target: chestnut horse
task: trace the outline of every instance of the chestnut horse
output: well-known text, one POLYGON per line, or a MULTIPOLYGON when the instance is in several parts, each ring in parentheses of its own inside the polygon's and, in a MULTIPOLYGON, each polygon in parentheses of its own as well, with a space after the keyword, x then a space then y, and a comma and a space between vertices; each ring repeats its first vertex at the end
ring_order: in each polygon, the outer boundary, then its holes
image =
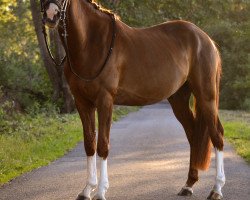
POLYGON ((211 146, 215 146, 216 166, 216 173, 215 184, 208 199, 222 199, 222 194, 221 190, 225 183, 223 160, 223 129, 218 116, 219 87, 221 68, 221 62, 219 53, 214 43, 207 34, 193 24, 185 21, 172 21, 148 28, 131 28, 118 19, 113 13, 102 8, 90 0, 45 0, 41 1, 44 11, 44 23, 51 28, 57 27, 67 53, 67 61, 64 66, 64 71, 82 121, 84 133, 84 144, 87 156, 87 182, 83 191, 78 195, 77 199, 99 199, 104 200, 109 185, 107 169, 107 160, 110 144, 110 131, 113 105, 143 106, 155 103, 167 98, 171 104, 174 114, 185 130, 191 149, 190 164, 187 182, 180 192, 180 196, 188 196, 193 194, 192 186, 198 181, 198 170, 206 170, 209 166, 210 160, 211 146), (96 151, 101 160, 101 174, 99 182, 97 181, 96 162, 96 151), (98 140, 96 139, 95 122, 95 113, 96 109, 98 114, 98 140), (190 110, 189 101, 192 94, 195 99, 194 111, 190 110))

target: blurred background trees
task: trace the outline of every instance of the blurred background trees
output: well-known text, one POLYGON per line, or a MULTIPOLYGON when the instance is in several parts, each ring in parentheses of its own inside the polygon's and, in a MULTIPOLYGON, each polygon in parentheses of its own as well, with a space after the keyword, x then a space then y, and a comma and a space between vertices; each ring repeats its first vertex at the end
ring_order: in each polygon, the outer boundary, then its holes
MULTIPOLYGON (((250 0, 244 0, 165 0, 99 0, 98 2, 120 15, 122 21, 131 26, 140 27, 144 27, 175 19, 181 19, 191 21, 207 32, 217 44, 221 52, 223 61, 223 72, 221 88, 221 108, 226 109, 246 109, 250 110, 250 0)), ((41 20, 40 9, 38 0, 0 0, 0 85, 2 92, 0 92, 0 105, 7 99, 13 100, 15 108, 24 111, 34 108, 43 108, 52 104, 62 112, 70 112, 73 108, 73 100, 70 94, 62 72, 62 68, 55 67, 48 57, 45 48, 41 33, 41 20)), ((50 31, 52 49, 57 58, 61 57, 63 53, 59 42, 57 33, 50 31)))

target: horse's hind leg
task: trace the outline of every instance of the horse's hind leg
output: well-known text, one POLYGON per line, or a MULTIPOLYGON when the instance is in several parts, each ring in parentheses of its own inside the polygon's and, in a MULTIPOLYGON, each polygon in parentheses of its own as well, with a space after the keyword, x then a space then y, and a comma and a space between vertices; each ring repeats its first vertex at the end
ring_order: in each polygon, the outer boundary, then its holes
MULTIPOLYGON (((223 159, 223 149, 224 145, 223 138, 223 128, 221 124, 218 116, 219 90, 220 68, 219 59, 218 55, 209 58, 206 56, 201 56, 195 71, 191 74, 190 80, 192 91, 197 100, 197 107, 203 120, 207 127, 205 134, 209 135, 213 145, 215 147, 216 173, 215 184, 212 191, 207 199, 215 200, 222 199, 222 194, 221 190, 225 183, 225 179, 223 159)), ((196 140, 195 144, 197 147, 200 142, 196 140)))
POLYGON ((205 99, 207 98, 200 100, 200 106, 202 107, 202 111, 208 128, 208 131, 214 147, 215 147, 215 157, 216 173, 215 184, 208 198, 208 199, 215 200, 222 199, 223 197, 221 190, 225 183, 224 165, 223 160, 223 145, 224 147, 223 138, 223 128, 220 123, 218 115, 217 104, 215 100, 213 99, 205 99))
MULTIPOLYGON (((172 107, 174 113, 176 117, 182 125, 185 131, 191 148, 192 148, 192 136, 194 132, 195 124, 193 113, 190 108, 189 104, 189 100, 191 95, 191 91, 187 82, 177 91, 177 92, 168 99, 172 107)), ((190 152, 190 165, 189 169, 188 178, 186 184, 179 193, 178 195, 183 196, 188 196, 192 195, 193 191, 192 188, 194 184, 198 181, 198 171, 197 169, 193 167, 192 160, 192 149, 190 152)))

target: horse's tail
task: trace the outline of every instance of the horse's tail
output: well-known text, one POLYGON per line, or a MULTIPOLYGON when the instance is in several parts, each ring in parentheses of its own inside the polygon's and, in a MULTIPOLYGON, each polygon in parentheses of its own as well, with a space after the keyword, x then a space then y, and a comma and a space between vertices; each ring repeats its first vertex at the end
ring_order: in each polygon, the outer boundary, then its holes
POLYGON ((194 98, 194 103, 195 123, 195 128, 194 132, 192 136, 191 151, 192 156, 191 157, 192 161, 191 162, 193 166, 192 167, 196 169, 205 170, 209 168, 211 157, 211 142, 206 122, 201 110, 201 109, 198 105, 195 99, 194 98))
MULTIPOLYGON (((216 81, 216 86, 217 92, 216 97, 217 109, 219 109, 219 96, 220 86, 220 82, 222 70, 222 68, 220 56, 219 57, 219 61, 217 70, 216 81)), ((218 118, 218 129, 222 135, 223 137, 224 135, 224 129, 220 121, 219 116, 218 118)), ((219 56, 219 51, 218 54, 219 56)))
MULTIPOLYGON (((192 158, 191 156, 192 161, 191 163, 195 169, 206 170, 208 169, 210 164, 211 158, 211 150, 212 144, 206 121, 202 109, 195 99, 194 100, 194 109, 195 123, 195 127, 194 132, 192 136, 191 150, 192 158)), ((219 88, 221 72, 221 60, 219 54, 217 50, 217 56, 216 77, 216 95, 216 111, 218 114, 219 100, 219 88)), ((218 115, 217 118, 217 128, 222 135, 223 135, 223 128, 221 124, 218 115)))

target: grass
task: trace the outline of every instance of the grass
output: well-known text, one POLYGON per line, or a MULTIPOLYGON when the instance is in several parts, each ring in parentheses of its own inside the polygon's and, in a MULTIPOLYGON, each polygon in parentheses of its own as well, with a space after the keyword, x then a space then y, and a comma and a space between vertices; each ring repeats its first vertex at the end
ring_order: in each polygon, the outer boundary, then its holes
MULTIPOLYGON (((40 114, 35 116, 25 115, 27 116, 22 115, 18 116, 15 120, 7 122, 8 124, 7 128, 0 127, 0 186, 14 178, 26 172, 28 172, 36 168, 47 165, 56 159, 63 156, 67 152, 76 146, 77 143, 82 140, 82 126, 78 114, 64 115, 53 114, 49 115, 45 114, 40 114)), ((115 107, 113 115, 113 120, 116 121, 130 112, 137 110, 139 108, 127 107, 115 107)))
POLYGON ((239 111, 227 111, 223 110, 225 111, 220 111, 222 122, 224 126, 226 139, 232 144, 238 154, 242 157, 250 164, 250 114, 249 112, 239 111))

